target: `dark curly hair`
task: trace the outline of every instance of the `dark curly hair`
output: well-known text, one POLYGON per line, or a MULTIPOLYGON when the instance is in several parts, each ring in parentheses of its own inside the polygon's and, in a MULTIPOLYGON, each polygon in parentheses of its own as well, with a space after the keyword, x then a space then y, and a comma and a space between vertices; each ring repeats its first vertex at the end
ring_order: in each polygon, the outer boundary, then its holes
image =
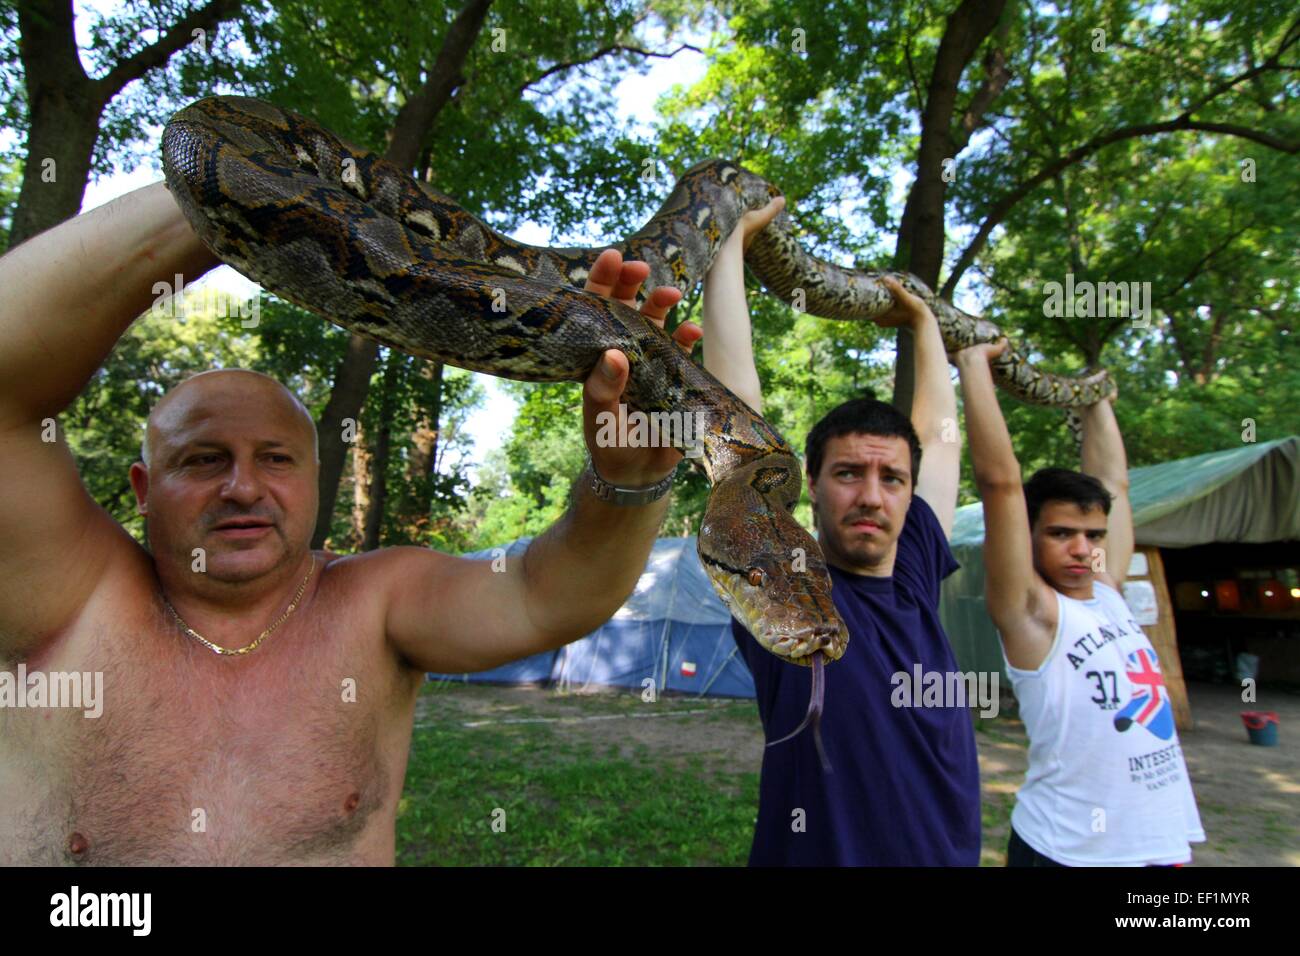
POLYGON ((808 434, 805 443, 805 455, 808 474, 816 481, 823 463, 826 445, 830 439, 849 434, 866 434, 885 437, 899 437, 905 439, 910 449, 911 479, 914 488, 918 477, 921 458, 921 445, 917 434, 909 419, 892 405, 871 397, 850 400, 834 408, 815 424, 808 434))
POLYGON ((1049 501, 1061 501, 1075 504, 1086 512, 1096 506, 1101 508, 1103 514, 1109 515, 1113 497, 1099 480, 1084 473, 1067 469, 1050 467, 1039 470, 1025 483, 1024 488, 1030 526, 1034 526, 1044 504, 1049 501))

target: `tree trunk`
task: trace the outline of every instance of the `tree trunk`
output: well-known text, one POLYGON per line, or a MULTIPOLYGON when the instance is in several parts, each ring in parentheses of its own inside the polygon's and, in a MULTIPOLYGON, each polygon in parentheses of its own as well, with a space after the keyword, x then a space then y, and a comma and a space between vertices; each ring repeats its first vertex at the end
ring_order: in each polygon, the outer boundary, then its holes
POLYGON ((320 549, 329 533, 340 480, 349 447, 344 435, 346 421, 350 419, 355 427, 377 357, 377 345, 370 340, 353 334, 349 340, 347 353, 337 372, 331 394, 318 425, 320 462, 318 515, 311 547, 320 549))
POLYGON ((93 151, 98 135, 102 106, 85 97, 84 90, 74 87, 45 90, 32 105, 22 183, 9 237, 9 248, 77 214, 80 209, 89 175, 93 151))
POLYGON ((456 88, 464 82, 462 70, 468 54, 481 30, 492 0, 470 0, 452 23, 423 87, 407 99, 399 111, 389 138, 385 157, 408 170, 416 165, 421 145, 441 110, 450 99, 456 88))
MULTIPOLYGON (((895 268, 912 272, 933 289, 937 289, 944 248, 945 198, 944 159, 955 158, 957 147, 953 126, 959 82, 976 51, 997 25, 1007 0, 964 0, 948 19, 936 56, 922 118, 915 179, 909 192, 900 224, 894 259, 895 268)), ((910 414, 914 381, 914 352, 911 332, 900 328, 896 337, 897 345, 893 402, 904 414, 910 414)))
POLYGON ((104 108, 123 87, 154 69, 164 67, 172 55, 192 41, 195 30, 211 31, 238 11, 243 0, 213 0, 176 21, 152 43, 117 61, 103 77, 91 79, 82 68, 75 35, 75 13, 72 0, 21 0, 16 4, 20 50, 29 116, 23 181, 7 244, 11 249, 26 239, 78 213, 81 206, 104 108))
POLYGON ((407 481, 400 504, 400 521, 412 541, 417 541, 428 523, 432 506, 433 476, 437 466, 442 398, 442 385, 445 367, 442 363, 421 361, 417 375, 428 382, 429 398, 427 403, 418 409, 419 418, 411 437, 411 449, 407 473, 407 481))
POLYGON ((371 481, 368 507, 365 511, 361 550, 365 552, 379 548, 386 500, 386 471, 391 441, 391 426, 384 420, 380 425, 372 455, 370 473, 371 481))
MULTIPOLYGON (((411 170, 415 165, 421 145, 460 81, 462 67, 481 29, 492 0, 471 0, 453 22, 423 88, 411 96, 399 111, 390 135, 385 155, 404 169, 411 170)), ((357 419, 365 399, 378 351, 378 344, 353 333, 346 354, 336 373, 336 386, 318 424, 321 448, 319 491, 320 504, 313 546, 318 547, 328 533, 346 452, 341 436, 343 419, 357 419), (349 387, 340 395, 336 389, 345 381, 349 387)))
POLYGON ((19 45, 27 97, 29 121, 23 179, 9 237, 9 248, 79 212, 94 145, 98 133, 99 119, 106 101, 98 96, 94 85, 82 67, 75 42, 74 12, 71 0, 52 3, 18 3, 19 45))
POLYGON ((379 548, 385 510, 387 465, 390 454, 393 416, 396 404, 394 397, 403 363, 390 349, 386 357, 384 374, 381 385, 379 420, 373 444, 370 465, 370 481, 368 506, 365 512, 361 549, 365 552, 379 548))
POLYGON ((363 550, 362 543, 365 537, 366 521, 370 506, 371 474, 371 450, 369 444, 369 436, 365 429, 358 423, 356 436, 351 448, 352 453, 353 505, 351 513, 351 524, 352 536, 351 547, 355 550, 363 550))

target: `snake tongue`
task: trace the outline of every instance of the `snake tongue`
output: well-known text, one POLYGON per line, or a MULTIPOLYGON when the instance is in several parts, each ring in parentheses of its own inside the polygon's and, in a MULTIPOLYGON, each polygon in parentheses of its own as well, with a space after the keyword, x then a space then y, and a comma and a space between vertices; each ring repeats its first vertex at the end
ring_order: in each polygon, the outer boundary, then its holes
POLYGON ((814 742, 823 771, 827 773, 834 773, 826 755, 820 730, 820 723, 824 705, 824 654, 816 653, 811 661, 812 675, 812 685, 808 709, 802 722, 790 733, 765 745, 769 747, 791 740, 810 726, 813 732, 814 742))

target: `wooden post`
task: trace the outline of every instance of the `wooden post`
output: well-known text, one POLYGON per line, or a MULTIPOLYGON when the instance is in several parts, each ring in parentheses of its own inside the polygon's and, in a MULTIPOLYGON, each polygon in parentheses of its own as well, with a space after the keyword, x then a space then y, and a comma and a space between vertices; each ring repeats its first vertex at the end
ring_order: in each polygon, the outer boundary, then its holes
POLYGON ((1158 655, 1165 685, 1173 706, 1176 725, 1181 732, 1192 728, 1192 717, 1178 649, 1174 613, 1159 548, 1152 546, 1137 546, 1135 550, 1147 557, 1148 576, 1135 576, 1128 579, 1134 581, 1148 580, 1154 590, 1158 617, 1157 624, 1142 627, 1158 655))

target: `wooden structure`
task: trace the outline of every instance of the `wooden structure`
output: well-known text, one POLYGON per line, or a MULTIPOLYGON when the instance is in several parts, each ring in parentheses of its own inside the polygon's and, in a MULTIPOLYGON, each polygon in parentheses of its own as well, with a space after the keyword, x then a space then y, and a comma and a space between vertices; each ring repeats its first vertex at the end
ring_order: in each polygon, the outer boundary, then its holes
POLYGON ((1149 581, 1155 595, 1157 622, 1153 625, 1144 625, 1143 629, 1158 655, 1166 689, 1171 699, 1177 728, 1182 732, 1192 728, 1192 716, 1178 648, 1174 610, 1170 596, 1159 547, 1138 545, 1134 553, 1146 556, 1146 575, 1130 575, 1126 582, 1149 581))

